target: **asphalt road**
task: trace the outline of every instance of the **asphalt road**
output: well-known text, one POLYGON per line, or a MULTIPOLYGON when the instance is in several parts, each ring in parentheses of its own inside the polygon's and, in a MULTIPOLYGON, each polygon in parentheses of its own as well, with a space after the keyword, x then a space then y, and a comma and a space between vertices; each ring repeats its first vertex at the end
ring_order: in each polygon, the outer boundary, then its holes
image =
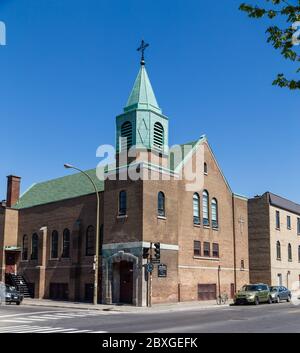
POLYGON ((266 304, 258 306, 218 307, 210 309, 202 309, 136 313, 114 312, 107 312, 92 310, 65 309, 49 307, 27 306, 18 306, 12 305, 0 306, 0 333, 9 332, 19 333, 34 332, 50 333, 54 332, 79 333, 123 332, 176 333, 201 333, 224 332, 228 333, 247 332, 272 332, 276 333, 285 332, 300 333, 300 306, 295 306, 290 303, 272 304, 266 304))

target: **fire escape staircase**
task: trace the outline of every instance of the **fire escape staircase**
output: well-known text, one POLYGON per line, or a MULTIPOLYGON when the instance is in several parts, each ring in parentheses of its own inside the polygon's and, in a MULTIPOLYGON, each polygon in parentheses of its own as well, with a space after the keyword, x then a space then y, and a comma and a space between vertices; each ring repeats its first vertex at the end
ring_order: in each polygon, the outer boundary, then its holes
POLYGON ((23 276, 18 274, 14 274, 8 273, 10 274, 6 274, 6 283, 13 286, 22 294, 23 294, 24 298, 30 298, 32 297, 32 293, 30 293, 27 283, 23 276))

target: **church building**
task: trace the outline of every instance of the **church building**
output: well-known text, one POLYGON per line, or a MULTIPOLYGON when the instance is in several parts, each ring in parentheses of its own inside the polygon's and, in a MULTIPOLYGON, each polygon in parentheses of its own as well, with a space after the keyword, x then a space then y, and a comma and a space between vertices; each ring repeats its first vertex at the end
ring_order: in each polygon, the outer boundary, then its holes
POLYGON ((174 149, 168 146, 169 120, 158 104, 142 58, 141 65, 128 101, 121 114, 116 117, 116 164, 105 167, 103 179, 99 179, 98 169, 92 169, 85 172, 95 184, 100 200, 100 219, 99 234, 96 234, 97 203, 93 186, 84 173, 80 172, 35 184, 20 196, 20 177, 9 175, 7 182, 7 199, 0 205, 0 280, 14 283, 27 295, 37 298, 48 298, 75 301, 92 301, 95 272, 95 254, 99 253, 98 270, 98 302, 103 303, 125 303, 140 306, 157 303, 216 299, 217 295, 225 292, 232 298, 234 292, 249 281, 248 234, 247 198, 233 193, 213 153, 206 136, 200 136, 194 141, 179 145, 174 149), (156 253, 156 260, 149 266, 150 254, 154 258, 156 253))

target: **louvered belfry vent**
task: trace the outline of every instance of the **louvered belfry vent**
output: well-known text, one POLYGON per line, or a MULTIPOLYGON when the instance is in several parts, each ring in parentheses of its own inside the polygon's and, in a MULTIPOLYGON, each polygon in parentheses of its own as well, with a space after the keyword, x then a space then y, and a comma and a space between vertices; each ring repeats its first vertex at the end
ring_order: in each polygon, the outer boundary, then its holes
POLYGON ((160 123, 156 122, 154 125, 154 148, 159 151, 161 151, 163 150, 164 140, 164 129, 162 125, 160 123))
POLYGON ((124 123, 121 128, 121 151, 129 150, 132 145, 132 126, 131 122, 128 121, 124 123))

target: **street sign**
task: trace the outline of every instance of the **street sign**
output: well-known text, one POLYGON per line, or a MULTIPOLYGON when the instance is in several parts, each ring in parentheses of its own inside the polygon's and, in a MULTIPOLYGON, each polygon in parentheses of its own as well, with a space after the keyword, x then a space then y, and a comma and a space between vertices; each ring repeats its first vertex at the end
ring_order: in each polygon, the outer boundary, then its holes
POLYGON ((158 277, 167 277, 167 265, 165 264, 159 264, 158 267, 158 277))
POLYGON ((146 266, 147 273, 148 272, 150 273, 153 272, 154 266, 152 263, 147 263, 146 266))

